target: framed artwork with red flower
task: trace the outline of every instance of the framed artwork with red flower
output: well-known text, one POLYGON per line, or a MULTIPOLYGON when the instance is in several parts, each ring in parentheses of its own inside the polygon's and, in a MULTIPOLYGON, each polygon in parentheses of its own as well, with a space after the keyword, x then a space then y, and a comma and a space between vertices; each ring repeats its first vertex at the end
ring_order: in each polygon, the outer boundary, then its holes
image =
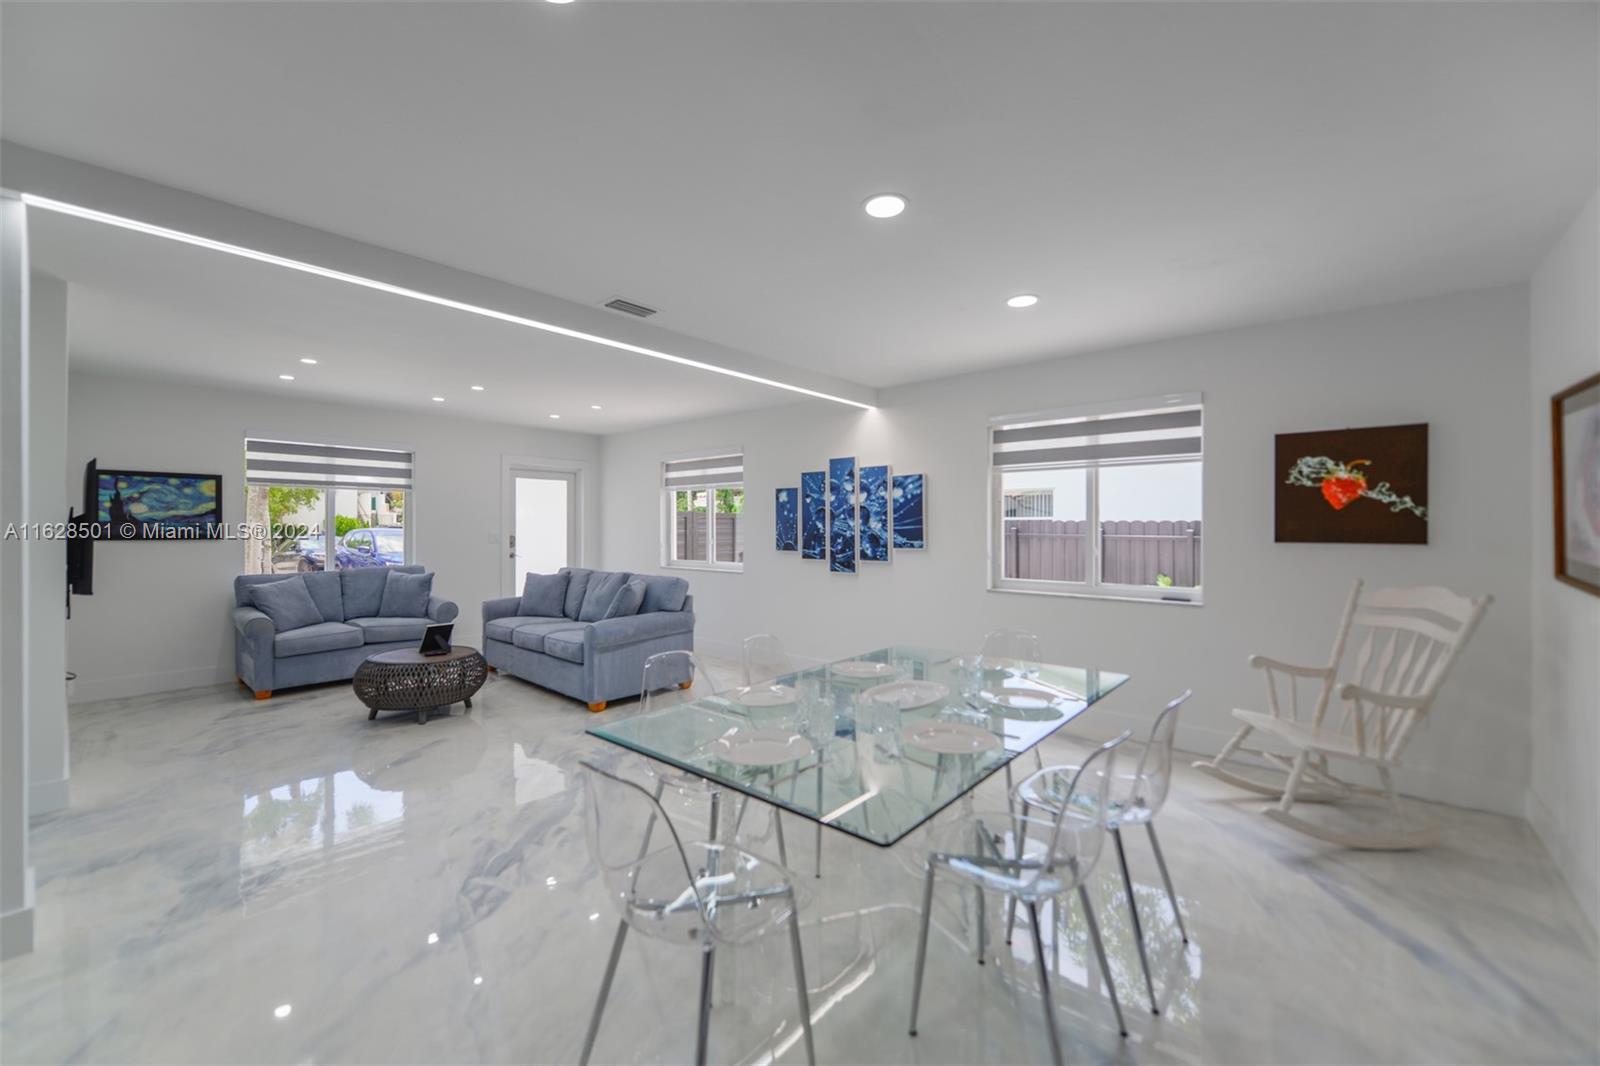
POLYGON ((1428 424, 1413 424, 1282 434, 1275 437, 1275 540, 1282 543, 1428 544, 1428 424))
POLYGON ((1554 547, 1555 575, 1558 580, 1600 596, 1600 373, 1554 395, 1551 400, 1554 489, 1554 547))

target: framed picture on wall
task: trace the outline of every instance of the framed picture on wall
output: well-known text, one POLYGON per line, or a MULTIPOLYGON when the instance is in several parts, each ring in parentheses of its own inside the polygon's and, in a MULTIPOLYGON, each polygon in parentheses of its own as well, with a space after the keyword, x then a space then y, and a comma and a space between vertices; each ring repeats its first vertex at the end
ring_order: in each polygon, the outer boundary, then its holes
POLYGON ((1552 426, 1554 565, 1556 579, 1595 595, 1600 595, 1600 373, 1554 395, 1551 402, 1552 426))
POLYGON ((1428 544, 1428 425, 1414 424, 1280 434, 1275 437, 1274 465, 1275 497, 1275 540, 1280 543, 1428 544))
POLYGON ((214 539, 221 535, 222 509, 221 474, 210 474, 98 469, 96 474, 97 520, 104 530, 103 540, 197 540, 214 539))

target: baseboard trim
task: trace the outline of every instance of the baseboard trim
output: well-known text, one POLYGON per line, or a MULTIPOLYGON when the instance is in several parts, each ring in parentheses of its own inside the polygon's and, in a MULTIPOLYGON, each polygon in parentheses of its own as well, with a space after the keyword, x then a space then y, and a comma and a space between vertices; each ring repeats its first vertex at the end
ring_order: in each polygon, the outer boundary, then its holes
POLYGON ((31 783, 29 794, 29 818, 65 809, 69 806, 69 779, 64 778, 55 780, 31 783))
POLYGON ((0 961, 32 952, 34 945, 34 870, 30 867, 25 870, 24 899, 22 905, 0 914, 0 961))
POLYGON ((231 667, 197 667, 177 670, 95 677, 86 677, 80 672, 75 683, 70 705, 202 687, 225 683, 234 679, 231 667))

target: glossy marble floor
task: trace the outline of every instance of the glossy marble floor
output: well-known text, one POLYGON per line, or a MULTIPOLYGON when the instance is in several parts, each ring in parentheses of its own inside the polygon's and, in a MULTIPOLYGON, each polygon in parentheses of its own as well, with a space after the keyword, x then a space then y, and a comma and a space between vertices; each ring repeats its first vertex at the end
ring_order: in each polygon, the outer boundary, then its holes
MULTIPOLYGON (((492 678, 469 712, 419 726, 402 714, 370 723, 344 685, 283 694, 264 704, 222 687, 73 708, 73 808, 35 826, 38 949, 0 974, 0 1061, 19 1062, 565 1062, 575 1059, 614 930, 584 843, 576 760, 604 746, 582 735, 588 713, 515 680, 492 678)), ((1352 853, 1293 838, 1215 782, 1183 771, 1160 827, 1194 943, 1180 944, 1143 840, 1129 848, 1146 921, 1153 926, 1161 1017, 1149 1014, 1112 863, 1103 863, 1093 888, 1132 1035, 1117 1039, 1077 913, 1064 914, 1049 952, 1069 1062, 1595 1062, 1600 992, 1594 941, 1533 834, 1517 820, 1440 808, 1447 844, 1426 854, 1352 853)), ((805 877, 804 940, 820 1061, 962 1063, 1043 1061, 1047 1053, 1029 937, 1007 949, 994 934, 987 966, 973 964, 970 895, 940 892, 920 1037, 905 1035, 918 894, 913 843, 884 852, 826 833, 823 879, 805 877)), ((634 938, 627 946, 595 1057, 600 1062, 681 1062, 692 1056, 697 953, 634 938)), ((720 954, 710 1056, 719 1062, 803 1061, 784 940, 720 954)), ((791 862, 809 872, 813 833, 790 829, 791 862)), ((1068 760, 1074 746, 1052 740, 1046 755, 1068 760)))

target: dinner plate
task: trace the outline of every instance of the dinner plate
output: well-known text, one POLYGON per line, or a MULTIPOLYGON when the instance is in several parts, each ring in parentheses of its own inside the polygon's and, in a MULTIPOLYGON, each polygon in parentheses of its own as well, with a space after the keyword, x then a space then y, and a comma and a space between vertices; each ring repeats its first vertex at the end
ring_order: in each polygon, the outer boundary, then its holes
POLYGON ((1017 685, 1002 685, 981 691, 979 696, 984 702, 1006 710, 1035 711, 1052 707, 1056 700, 1051 694, 1034 688, 1017 685))
POLYGON ((764 708, 784 706, 795 703, 797 696, 796 690, 792 686, 774 684, 747 687, 736 692, 732 697, 733 701, 743 706, 753 708, 764 708))
POLYGON ((875 686, 862 693, 863 697, 893 704, 903 710, 910 710, 938 703, 949 697, 950 689, 942 683, 922 680, 903 680, 875 686))
POLYGON ((738 765, 752 767, 767 767, 795 761, 804 757, 814 750, 810 742, 790 729, 736 729, 716 739, 712 745, 713 752, 720 759, 738 765))
POLYGON ((905 728, 902 732, 902 741, 906 746, 939 754, 975 754, 1001 747, 1000 737, 989 731, 967 723, 948 721, 927 721, 905 728))
POLYGON ((830 673, 842 677, 863 680, 881 679, 893 677, 900 671, 894 666, 887 663, 863 660, 851 660, 832 664, 829 668, 830 673))

